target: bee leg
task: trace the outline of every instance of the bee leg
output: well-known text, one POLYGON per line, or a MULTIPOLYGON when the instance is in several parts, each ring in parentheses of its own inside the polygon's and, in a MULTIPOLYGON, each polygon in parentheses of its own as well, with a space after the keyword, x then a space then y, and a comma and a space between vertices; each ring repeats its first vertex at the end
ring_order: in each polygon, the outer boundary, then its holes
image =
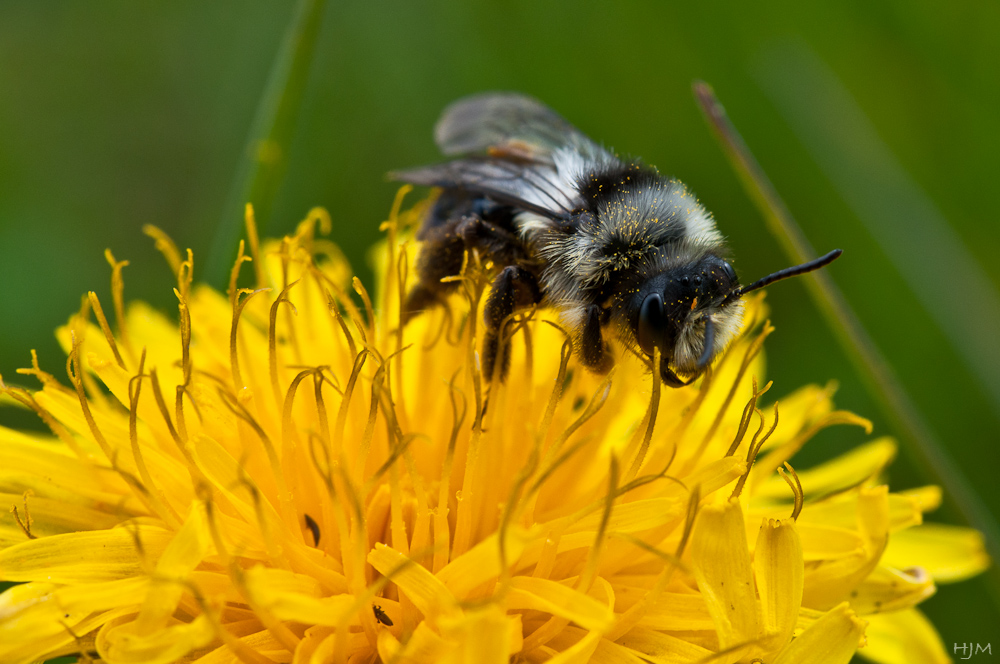
POLYGON ((403 324, 424 310, 434 306, 444 304, 446 295, 456 288, 456 284, 440 282, 442 278, 459 274, 461 272, 465 248, 464 240, 455 230, 455 223, 424 229, 424 242, 417 261, 418 282, 407 295, 404 305, 403 324))
POLYGON ((500 345, 503 322, 517 310, 526 308, 541 301, 541 292, 536 278, 529 270, 516 266, 507 266, 495 279, 484 309, 485 331, 483 344, 482 365, 483 374, 489 379, 493 376, 494 369, 499 359, 499 377, 501 381, 505 379, 509 366, 509 342, 500 345))
POLYGON ((613 359, 609 347, 603 339, 601 322, 602 314, 601 307, 592 304, 586 311, 583 327, 579 339, 579 356, 583 364, 591 370, 600 373, 607 373, 613 365, 613 359))
POLYGON ((463 239, 467 247, 475 247, 486 253, 498 264, 512 265, 524 258, 524 252, 521 248, 523 244, 516 234, 496 224, 476 216, 467 216, 460 221, 457 227, 457 232, 463 239))
POLYGON ((679 378, 674 371, 669 368, 667 358, 661 358, 660 369, 661 381, 666 385, 673 388, 678 388, 683 387, 691 383, 697 376, 694 377, 687 381, 685 381, 679 378))

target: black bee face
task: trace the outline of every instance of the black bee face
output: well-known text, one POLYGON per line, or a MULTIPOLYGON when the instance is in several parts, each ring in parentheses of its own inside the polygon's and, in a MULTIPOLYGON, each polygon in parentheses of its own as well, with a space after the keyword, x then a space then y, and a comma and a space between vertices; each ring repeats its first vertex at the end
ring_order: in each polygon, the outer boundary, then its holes
POLYGON ((654 347, 659 347, 664 360, 668 362, 673 358, 677 345, 684 333, 686 328, 705 316, 706 311, 716 307, 740 285, 734 270, 725 260, 714 255, 706 255, 697 261, 662 273, 648 280, 631 301, 635 308, 632 318, 635 338, 643 352, 652 357, 654 347))

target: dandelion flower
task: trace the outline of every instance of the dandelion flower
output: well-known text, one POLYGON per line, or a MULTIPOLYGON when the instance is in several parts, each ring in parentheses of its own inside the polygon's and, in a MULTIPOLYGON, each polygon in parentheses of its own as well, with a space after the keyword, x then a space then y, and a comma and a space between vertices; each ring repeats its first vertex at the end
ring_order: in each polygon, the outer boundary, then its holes
POLYGON ((832 407, 832 387, 805 387, 769 406, 761 349, 771 329, 761 298, 748 300, 745 331, 708 375, 692 387, 668 391, 638 358, 623 357, 610 376, 594 376, 578 368, 565 332, 541 310, 513 318, 506 327, 512 355, 508 380, 492 383, 480 373, 477 351, 485 268, 471 255, 451 305, 397 326, 413 250, 404 230, 420 215, 420 205, 387 221, 388 239, 375 255, 382 284, 370 296, 334 245, 316 236, 330 224, 325 212, 314 209, 293 236, 259 245, 250 223, 250 257, 239 254, 227 296, 193 282, 194 259, 151 228, 176 275, 177 322, 139 302, 124 306, 122 264, 112 257, 114 326, 94 293, 58 335, 68 355, 66 384, 34 365, 26 371, 42 384, 35 392, 0 383, 6 398, 34 410, 51 430, 49 437, 0 428, 0 492, 13 509, 0 524, 0 578, 21 583, 0 594, 0 662, 25 663, 67 654, 111 663, 224 662, 765 662, 769 664, 847 662, 856 650, 879 662, 947 661, 936 631, 914 606, 935 591, 935 582, 966 578, 987 564, 975 532, 922 524, 922 514, 940 502, 936 487, 891 494, 878 480, 896 448, 882 438, 818 467, 796 474, 788 460, 820 429, 838 424, 871 428, 866 420, 832 407), (251 258, 256 289, 237 289, 240 265, 251 258))

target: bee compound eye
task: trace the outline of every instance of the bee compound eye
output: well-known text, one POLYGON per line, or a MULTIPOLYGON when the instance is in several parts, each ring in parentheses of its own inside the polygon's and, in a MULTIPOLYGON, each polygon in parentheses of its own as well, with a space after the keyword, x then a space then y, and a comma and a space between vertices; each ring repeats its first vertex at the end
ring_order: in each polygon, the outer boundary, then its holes
POLYGON ((663 351, 661 338, 663 338, 666 321, 662 298, 659 293, 653 293, 645 297, 640 307, 637 329, 637 339, 642 350, 648 355, 652 355, 656 345, 661 345, 661 351, 663 351))
POLYGON ((735 283, 737 279, 737 276, 733 268, 727 261, 723 261, 722 266, 723 271, 726 276, 730 281, 730 283, 735 283))

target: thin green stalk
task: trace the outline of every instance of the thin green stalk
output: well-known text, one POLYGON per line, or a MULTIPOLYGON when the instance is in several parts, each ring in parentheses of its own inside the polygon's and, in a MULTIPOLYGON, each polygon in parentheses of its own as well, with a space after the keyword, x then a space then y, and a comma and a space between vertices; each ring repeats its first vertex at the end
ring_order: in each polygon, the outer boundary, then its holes
MULTIPOLYGON (((804 282, 811 297, 831 328, 876 402, 929 477, 944 488, 946 499, 964 520, 983 534, 987 551, 994 560, 1000 560, 1000 528, 963 473, 932 431, 899 381, 894 372, 839 290, 824 270, 806 276, 804 282)), ((701 109, 751 198, 763 214, 769 230, 794 263, 806 262, 817 255, 771 182, 730 120, 709 85, 695 80, 693 90, 701 109)), ((994 564, 988 573, 991 596, 1000 608, 1000 569, 994 564)))
POLYGON ((244 225, 244 210, 247 203, 253 203, 258 230, 262 233, 266 230, 274 202, 287 170, 290 147, 304 94, 325 7, 326 0, 299 0, 271 69, 269 79, 258 105, 256 115, 238 168, 234 178, 221 222, 218 226, 207 263, 205 279, 219 287, 225 284, 244 225))

